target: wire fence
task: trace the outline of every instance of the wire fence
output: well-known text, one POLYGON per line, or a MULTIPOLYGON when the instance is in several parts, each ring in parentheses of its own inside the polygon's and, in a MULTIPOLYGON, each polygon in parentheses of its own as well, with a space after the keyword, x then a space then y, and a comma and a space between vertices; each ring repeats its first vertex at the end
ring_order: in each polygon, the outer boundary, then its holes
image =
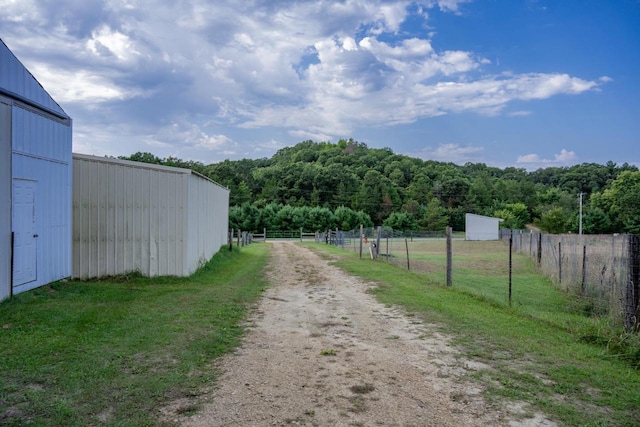
POLYGON ((511 305, 536 317, 540 317, 565 327, 576 317, 606 318, 616 325, 623 325, 628 330, 638 330, 640 267, 640 240, 638 236, 622 235, 552 235, 526 230, 501 230, 498 240, 468 241, 463 232, 452 233, 449 240, 445 232, 415 232, 403 233, 387 228, 379 227, 358 229, 345 232, 337 230, 319 234, 318 241, 336 245, 365 257, 389 263, 414 271, 424 273, 433 282, 452 285, 458 289, 501 305, 511 305), (541 273, 547 280, 540 280, 541 273))
POLYGON ((527 230, 500 230, 499 234, 475 235, 474 240, 466 240, 464 232, 443 231, 433 232, 402 232, 384 227, 362 228, 349 231, 333 230, 322 232, 305 233, 302 229, 293 231, 275 231, 263 230, 261 234, 230 230, 229 245, 243 246, 254 242, 282 239, 309 240, 338 246, 364 257, 393 264, 399 267, 426 274, 428 280, 455 288, 496 304, 512 306, 532 316, 566 327, 580 318, 608 319, 613 325, 622 325, 628 331, 640 329, 640 235, 553 235, 527 230))
POLYGON ((578 296, 587 303, 584 308, 595 316, 611 315, 617 321, 623 321, 627 328, 638 328, 638 274, 634 272, 638 265, 638 250, 631 245, 639 236, 618 234, 608 235, 554 235, 526 230, 503 230, 500 237, 506 241, 511 235, 515 251, 526 254, 535 261, 539 269, 558 288, 571 295, 578 296))

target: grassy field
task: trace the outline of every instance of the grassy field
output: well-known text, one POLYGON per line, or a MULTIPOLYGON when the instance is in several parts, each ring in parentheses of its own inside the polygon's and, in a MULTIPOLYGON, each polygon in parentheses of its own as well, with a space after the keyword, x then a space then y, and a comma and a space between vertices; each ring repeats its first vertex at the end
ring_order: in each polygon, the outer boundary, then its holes
MULTIPOLYGON (((222 250, 205 267, 189 278, 162 278, 122 277, 117 280, 55 283, 14 297, 0 304, 0 425, 11 426, 31 425, 38 426, 161 426, 160 409, 164 403, 186 396, 197 397, 203 386, 214 380, 210 364, 212 360, 236 346, 243 331, 239 325, 249 304, 256 300, 266 285, 261 272, 268 260, 268 246, 254 245, 232 252, 222 250)), ((183 412, 195 411, 197 407, 184 407, 183 412)))
MULTIPOLYGON (((563 295, 553 288, 548 280, 530 270, 526 284, 520 283, 518 292, 528 291, 533 299, 540 298, 541 311, 534 310, 533 305, 526 309, 517 305, 511 308, 505 302, 505 284, 501 278, 498 284, 484 281, 496 275, 491 266, 495 261, 487 250, 478 246, 467 251, 471 259, 459 258, 453 288, 443 286, 444 279, 438 271, 422 273, 395 266, 389 263, 358 259, 357 255, 330 246, 313 244, 314 250, 340 259, 335 263, 343 269, 377 283, 376 295, 384 303, 402 306, 410 313, 441 325, 444 333, 455 336, 454 342, 466 356, 483 362, 494 368, 474 374, 473 379, 486 387, 485 399, 489 400, 507 398, 527 402, 562 425, 581 426, 640 426, 640 374, 635 357, 640 349, 638 337, 620 335, 616 343, 602 341, 611 331, 596 331, 590 317, 579 318, 571 309, 568 313, 543 314, 549 306, 564 307, 563 295), (569 318, 572 328, 565 326, 569 318), (619 343, 626 340, 626 347, 619 343)), ((525 270, 531 269, 525 260, 519 260, 525 270)))
MULTIPOLYGON (((622 318, 611 313, 601 313, 593 307, 598 304, 592 298, 563 291, 542 273, 529 256, 514 252, 512 258, 512 292, 511 307, 523 315, 530 316, 591 339, 614 344, 619 341, 620 345, 625 345, 625 341, 620 341, 620 330, 623 326, 622 318)), ((508 245, 500 241, 475 241, 453 240, 452 245, 453 262, 452 273, 453 287, 487 302, 501 306, 509 306, 509 260, 508 245)), ((446 240, 415 240, 409 243, 410 263, 412 271, 422 273, 433 283, 446 285, 446 240)), ((390 241, 389 251, 393 256, 385 259, 401 268, 406 268, 406 251, 404 241, 390 241)), ((636 362, 640 364, 640 350, 635 356, 636 362)), ((382 244, 381 250, 386 252, 386 244, 382 244)))

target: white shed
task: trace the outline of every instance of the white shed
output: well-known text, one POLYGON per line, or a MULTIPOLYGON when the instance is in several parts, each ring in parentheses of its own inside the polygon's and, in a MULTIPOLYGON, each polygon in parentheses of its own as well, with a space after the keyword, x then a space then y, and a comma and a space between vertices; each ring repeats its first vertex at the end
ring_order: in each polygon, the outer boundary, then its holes
POLYGON ((503 219, 467 213, 465 219, 466 240, 499 240, 499 223, 503 221, 503 219))
POLYGON ((84 278, 109 276, 135 272, 148 276, 188 276, 213 256, 228 240, 229 190, 201 175, 186 169, 101 157, 83 155, 73 153, 73 278, 84 278))
POLYGON ((14 294, 38 287, 71 275, 71 188, 72 124, 70 118, 6 46, 0 39, 0 301, 14 294))

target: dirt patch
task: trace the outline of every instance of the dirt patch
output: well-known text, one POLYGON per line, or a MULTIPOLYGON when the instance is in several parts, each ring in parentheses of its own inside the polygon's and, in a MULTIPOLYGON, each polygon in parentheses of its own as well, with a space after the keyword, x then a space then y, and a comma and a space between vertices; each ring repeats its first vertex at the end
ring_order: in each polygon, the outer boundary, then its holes
POLYGON ((307 249, 288 242, 275 242, 269 274, 271 285, 248 322, 249 329, 240 348, 222 360, 216 367, 222 374, 216 386, 197 413, 182 410, 194 404, 184 399, 174 402, 163 411, 166 420, 189 426, 273 426, 296 425, 319 426, 473 426, 499 425, 520 426, 553 425, 538 413, 523 417, 523 406, 513 405, 514 411, 488 405, 481 397, 482 388, 461 379, 469 370, 490 369, 485 365, 464 359, 437 327, 405 315, 400 310, 382 305, 367 291, 372 285, 348 275, 307 249))

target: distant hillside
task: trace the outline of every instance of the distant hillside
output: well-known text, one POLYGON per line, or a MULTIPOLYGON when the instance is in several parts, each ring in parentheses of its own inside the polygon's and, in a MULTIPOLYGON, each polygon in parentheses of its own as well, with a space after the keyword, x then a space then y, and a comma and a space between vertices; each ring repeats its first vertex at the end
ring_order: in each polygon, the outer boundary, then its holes
POLYGON ((226 161, 210 165, 173 158, 161 159, 149 153, 137 153, 124 159, 191 168, 230 188, 231 206, 247 204, 259 209, 271 204, 299 207, 324 207, 332 211, 341 206, 364 212, 379 226, 394 213, 393 220, 401 213, 420 228, 428 228, 430 220, 445 217, 448 224, 459 230, 464 229, 464 216, 466 212, 503 217, 507 227, 522 228, 532 222, 549 231, 577 231, 578 194, 582 192, 586 215, 594 215, 590 232, 624 231, 626 226, 618 213, 610 210, 615 205, 606 196, 617 178, 627 170, 632 177, 640 174, 636 167, 626 164, 619 166, 612 162, 602 165, 589 163, 568 167, 550 167, 533 172, 511 167, 502 169, 479 163, 460 166, 452 163, 424 160, 396 154, 390 148, 376 149, 352 140, 341 140, 336 143, 306 141, 280 150, 270 159, 226 161), (591 203, 594 194, 596 203, 591 203))

